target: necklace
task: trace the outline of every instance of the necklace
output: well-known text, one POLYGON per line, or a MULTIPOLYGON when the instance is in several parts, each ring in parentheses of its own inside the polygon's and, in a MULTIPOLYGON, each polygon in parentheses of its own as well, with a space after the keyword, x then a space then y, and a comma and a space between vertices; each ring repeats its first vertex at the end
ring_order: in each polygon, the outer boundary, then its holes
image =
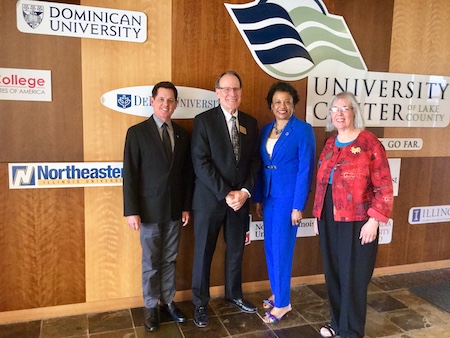
POLYGON ((274 124, 273 129, 274 130, 276 135, 279 135, 283 132, 284 128, 284 127, 281 129, 277 129, 276 124, 274 124))

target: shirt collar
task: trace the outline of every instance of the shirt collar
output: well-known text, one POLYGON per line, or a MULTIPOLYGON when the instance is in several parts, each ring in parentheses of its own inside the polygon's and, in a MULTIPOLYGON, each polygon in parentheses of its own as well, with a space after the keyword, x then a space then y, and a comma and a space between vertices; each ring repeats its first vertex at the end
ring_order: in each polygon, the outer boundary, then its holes
MULTIPOLYGON (((155 122, 158 128, 161 128, 164 122, 153 114, 154 115, 152 115, 155 122)), ((172 122, 170 119, 169 121, 165 123, 168 125, 168 129, 172 129, 172 122)))
POLYGON ((231 117, 234 116, 236 117, 236 120, 238 120, 238 112, 239 112, 237 108, 234 114, 235 115, 232 115, 221 106, 220 106, 225 117, 226 121, 230 121, 231 117))

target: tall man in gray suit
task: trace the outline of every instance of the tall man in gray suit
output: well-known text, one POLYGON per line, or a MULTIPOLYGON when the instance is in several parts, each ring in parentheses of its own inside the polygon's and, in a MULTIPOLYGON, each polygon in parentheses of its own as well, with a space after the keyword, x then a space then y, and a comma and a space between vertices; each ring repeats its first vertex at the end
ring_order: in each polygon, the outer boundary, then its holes
POLYGON ((126 138, 124 153, 124 175, 123 182, 124 214, 131 229, 140 230, 140 238, 142 249, 142 285, 145 308, 145 328, 149 331, 155 331, 159 326, 158 302, 161 302, 161 310, 166 311, 176 322, 184 322, 186 318, 173 301, 176 290, 175 283, 175 267, 181 226, 185 226, 189 223, 192 198, 193 174, 188 133, 170 119, 178 104, 178 95, 176 87, 171 82, 159 82, 152 90, 151 103, 155 113, 147 120, 129 128, 126 138))
POLYGON ((199 328, 208 325, 207 305, 210 298, 209 288, 210 284, 210 268, 219 232, 223 224, 226 245, 225 266, 225 300, 245 312, 256 312, 257 308, 243 298, 242 287, 242 259, 244 250, 246 233, 249 225, 249 200, 260 165, 258 153, 258 129, 256 119, 238 110, 241 100, 241 79, 235 71, 228 71, 221 75, 214 86, 221 105, 195 116, 192 138, 192 160, 196 176, 193 201, 195 244, 192 283, 193 302, 195 306, 194 322, 199 328))

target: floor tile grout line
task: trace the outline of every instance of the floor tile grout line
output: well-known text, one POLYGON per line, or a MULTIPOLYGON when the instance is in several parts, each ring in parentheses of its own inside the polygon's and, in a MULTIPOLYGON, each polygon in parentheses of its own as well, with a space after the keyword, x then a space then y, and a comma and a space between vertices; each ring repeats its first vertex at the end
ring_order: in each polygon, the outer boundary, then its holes
POLYGON ((186 337, 181 327, 181 324, 180 323, 176 323, 177 325, 177 327, 180 333, 182 338, 186 338, 186 337))
MULTIPOLYGON (((426 314, 416 309, 412 303, 405 302, 400 298, 394 297, 392 294, 399 292, 407 291, 408 292, 411 286, 423 284, 423 279, 418 278, 415 284, 403 278, 396 279, 394 274, 392 280, 389 275, 385 277, 381 286, 373 284, 379 289, 369 293, 373 295, 387 295, 404 304, 405 308, 394 309, 387 311, 378 311, 372 307, 372 309, 384 317, 390 324, 398 329, 402 334, 424 330, 425 333, 427 329, 438 328, 442 328, 446 327, 445 322, 426 327, 413 329, 408 329, 398 325, 387 315, 390 313, 401 313, 401 311, 412 311, 417 313, 422 316, 427 316, 426 314)), ((37 334, 39 331, 39 337, 45 334, 46 326, 46 319, 44 318, 39 320, 39 324, 36 328, 37 334)), ((137 338, 137 330, 135 320, 131 308, 127 308, 127 312, 131 317, 132 327, 137 338)), ((305 319, 305 323, 302 325, 308 325, 316 329, 314 325, 320 322, 310 322, 299 312, 301 318, 305 319)), ((87 338, 91 337, 89 314, 85 314, 87 321, 87 338)), ((222 326, 225 326, 225 331, 229 336, 227 337, 233 337, 225 325, 222 320, 222 316, 216 315, 222 326)), ((268 329, 268 331, 278 337, 274 330, 275 329, 283 329, 286 327, 280 328, 274 328, 269 325, 265 324, 268 329)), ((177 324, 178 329, 182 337, 185 338, 186 336, 183 331, 181 325, 177 324)), ((437 310, 442 312, 442 310, 431 303, 425 300, 425 302, 437 310)), ((262 320, 261 314, 257 311, 257 316, 262 320)), ((410 274, 413 279, 415 274, 410 274)), ((325 301, 323 298, 321 301, 325 301)), ((311 291, 315 293, 312 289, 311 291)))

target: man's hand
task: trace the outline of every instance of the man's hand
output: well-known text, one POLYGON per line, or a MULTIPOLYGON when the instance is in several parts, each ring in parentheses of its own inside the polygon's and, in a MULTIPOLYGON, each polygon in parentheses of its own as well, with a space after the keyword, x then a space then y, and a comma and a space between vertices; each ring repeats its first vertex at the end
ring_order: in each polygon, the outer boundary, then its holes
POLYGON ((132 216, 127 216, 127 222, 129 227, 134 230, 139 230, 141 225, 141 219, 139 215, 130 215, 132 216))
POLYGON ((187 225, 189 223, 190 217, 190 212, 188 211, 183 211, 182 214, 182 225, 183 227, 187 225))
POLYGON ((242 207, 249 197, 247 192, 240 190, 234 190, 236 191, 232 191, 225 197, 227 205, 231 208, 236 212, 237 211, 242 207))

